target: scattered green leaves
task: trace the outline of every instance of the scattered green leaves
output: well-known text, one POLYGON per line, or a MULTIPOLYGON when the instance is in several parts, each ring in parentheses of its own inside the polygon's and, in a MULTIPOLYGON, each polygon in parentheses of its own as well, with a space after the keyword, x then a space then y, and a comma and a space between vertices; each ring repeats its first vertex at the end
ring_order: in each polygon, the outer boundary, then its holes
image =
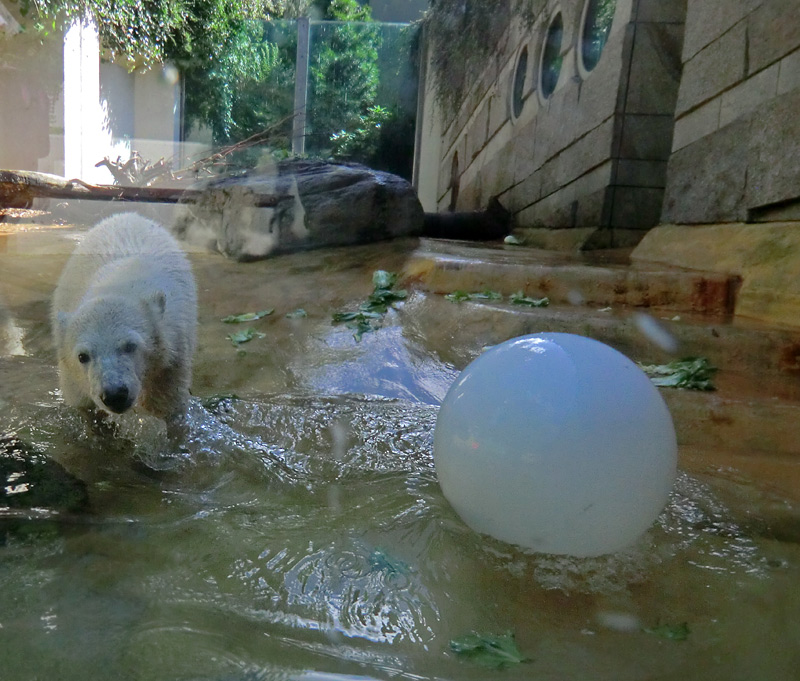
POLYGON ((353 329, 355 341, 360 341, 364 333, 373 331, 380 327, 380 321, 383 316, 394 303, 405 299, 408 293, 404 290, 392 290, 397 280, 397 274, 382 270, 378 270, 373 273, 373 283, 374 289, 366 301, 360 304, 358 310, 354 312, 337 312, 332 315, 333 323, 345 323, 347 327, 353 329))
POLYGON ((450 641, 450 647, 457 655, 481 665, 496 669, 500 669, 529 660, 523 657, 517 646, 512 631, 501 635, 471 633, 450 641))
POLYGON ((710 391, 715 390, 712 380, 717 368, 711 365, 707 358, 701 357, 687 357, 662 365, 638 365, 648 375, 656 386, 663 387, 670 387, 693 390, 710 391))
POLYGON ((521 305, 531 307, 546 307, 549 305, 550 301, 548 297, 537 299, 525 296, 522 291, 518 291, 510 296, 509 299, 512 304, 521 305))
POLYGON ((461 290, 457 290, 445 295, 445 299, 458 303, 469 300, 471 299, 470 294, 461 290))
POLYGON ((362 310, 355 312, 344 312, 334 313, 332 316, 333 321, 336 323, 359 322, 371 319, 381 319, 382 314, 377 312, 372 312, 362 310))
POLYGON ((407 295, 406 290, 395 291, 384 289, 377 289, 376 289, 365 302, 361 304, 360 309, 373 312, 385 313, 394 302, 400 301, 405 299, 407 295))
POLYGON ((687 640, 690 633, 688 623, 684 622, 676 625, 668 624, 664 624, 642 630, 646 633, 655 635, 669 640, 678 641, 683 641, 687 640))
MULTIPOLYGON (((462 290, 457 290, 445 295, 446 299, 456 303, 475 300, 502 300, 503 296, 501 293, 487 289, 482 290, 484 291, 470 293, 462 290)), ((530 307, 546 307, 550 303, 549 298, 545 297, 540 299, 526 297, 521 290, 509 296, 509 301, 513 304, 522 305, 530 307)))
POLYGON ((376 290, 381 289, 385 289, 389 290, 393 288, 397 280, 397 274, 389 272, 385 270, 376 270, 373 274, 373 285, 376 290))
POLYGON ((342 312, 333 314, 332 319, 334 323, 344 323, 349 328, 355 331, 354 335, 355 341, 360 341, 364 333, 376 330, 379 326, 383 314, 363 311, 356 312, 342 312))
POLYGON ((252 327, 248 327, 247 329, 229 334, 226 338, 228 339, 237 347, 242 344, 250 341, 256 338, 261 338, 265 337, 265 334, 257 331, 252 327))
POLYGON ((466 292, 462 290, 457 290, 445 296, 445 298, 453 302, 459 303, 464 301, 473 300, 501 300, 503 297, 501 293, 487 289, 484 289, 483 291, 471 293, 466 292))
POLYGON ((254 321, 270 315, 274 312, 274 308, 272 309, 267 309, 256 312, 252 312, 235 315, 230 315, 222 318, 222 322, 231 324, 236 323, 245 323, 254 321))
POLYGON ((470 298, 474 300, 501 300, 503 297, 501 293, 487 289, 484 289, 483 291, 476 293, 470 294, 470 298))

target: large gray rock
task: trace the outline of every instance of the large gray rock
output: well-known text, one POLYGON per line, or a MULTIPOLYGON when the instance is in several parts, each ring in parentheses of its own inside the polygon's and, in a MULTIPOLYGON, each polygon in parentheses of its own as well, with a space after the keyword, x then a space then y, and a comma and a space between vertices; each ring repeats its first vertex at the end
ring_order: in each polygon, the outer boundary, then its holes
POLYGON ((177 236, 190 243, 207 247, 239 261, 255 260, 277 254, 309 249, 371 242, 422 233, 423 209, 411 185, 400 177, 354 164, 343 164, 297 159, 290 159, 278 163, 272 172, 255 171, 243 176, 210 179, 192 187, 203 191, 183 200, 176 215, 174 228, 177 236))

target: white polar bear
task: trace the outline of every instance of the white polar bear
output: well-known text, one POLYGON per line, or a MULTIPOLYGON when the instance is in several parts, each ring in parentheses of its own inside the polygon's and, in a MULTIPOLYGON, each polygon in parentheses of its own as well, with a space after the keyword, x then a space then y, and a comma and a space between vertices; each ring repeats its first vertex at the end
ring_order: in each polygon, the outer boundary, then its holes
POLYGON ((58 361, 61 391, 66 404, 91 411, 93 407, 105 412, 122 413, 136 405, 167 421, 168 427, 182 423, 188 403, 192 360, 196 344, 197 298, 195 281, 187 258, 174 238, 160 225, 137 214, 127 213, 107 217, 89 231, 69 259, 60 277, 53 299, 51 321, 58 361))

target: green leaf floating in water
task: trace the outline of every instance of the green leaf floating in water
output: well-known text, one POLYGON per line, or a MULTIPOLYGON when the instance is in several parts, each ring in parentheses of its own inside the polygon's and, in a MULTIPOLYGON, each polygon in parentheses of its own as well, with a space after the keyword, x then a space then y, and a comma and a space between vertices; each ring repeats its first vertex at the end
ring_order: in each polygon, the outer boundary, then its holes
POLYGON ((718 369, 711 365, 705 357, 688 357, 663 365, 638 365, 648 375, 656 386, 707 391, 716 390, 711 380, 718 369))
POLYGON ((393 288, 397 280, 397 274, 382 270, 378 270, 373 273, 373 285, 375 289, 389 289, 393 288))
POLYGON ((360 307, 360 309, 365 310, 385 313, 393 303, 405 299, 407 295, 405 290, 394 291, 385 289, 376 289, 360 307))
POLYGON ((458 303, 471 300, 499 300, 503 297, 501 293, 487 289, 482 290, 484 291, 470 293, 460 290, 453 291, 453 292, 444 296, 449 301, 458 303))
POLYGON ((445 295, 445 298, 450 301, 459 303, 465 301, 470 300, 470 294, 461 290, 457 290, 445 295))
POLYGON ((264 333, 257 332, 254 328, 251 327, 225 336, 232 342, 234 346, 238 346, 243 343, 248 342, 256 338, 261 338, 266 337, 264 333))
POLYGON ((337 323, 357 321, 361 321, 369 319, 380 319, 383 315, 380 313, 361 310, 356 312, 344 312, 334 313, 332 316, 333 321, 337 323))
POLYGON ((530 660, 523 657, 517 646, 512 632, 508 632, 502 635, 472 633, 450 641, 450 648, 459 656, 484 666, 499 669, 530 660))
POLYGON ((489 289, 485 289, 482 291, 470 294, 470 299, 477 300, 501 300, 503 296, 501 293, 489 289))
POLYGON ((683 641, 687 640, 690 632, 687 622, 675 625, 665 624, 650 628, 646 628, 642 631, 646 633, 655 635, 670 640, 679 641, 683 641))
POLYGON ((373 293, 363 302, 359 306, 358 310, 354 312, 337 312, 332 314, 332 322, 337 323, 345 323, 347 327, 355 331, 354 335, 355 341, 360 341, 364 333, 373 331, 380 327, 380 321, 384 315, 395 302, 406 299, 408 293, 404 290, 392 290, 397 280, 397 274, 382 270, 378 270, 373 273, 373 293))
POLYGON ((236 315, 232 315, 222 318, 222 322, 231 324, 236 323, 245 323, 257 320, 267 316, 273 313, 275 309, 267 309, 256 312, 243 313, 236 315))
POLYGON ((526 297, 522 291, 518 291, 510 296, 509 300, 513 304, 522 305, 530 307, 548 307, 550 302, 548 297, 545 297, 538 299, 526 297))

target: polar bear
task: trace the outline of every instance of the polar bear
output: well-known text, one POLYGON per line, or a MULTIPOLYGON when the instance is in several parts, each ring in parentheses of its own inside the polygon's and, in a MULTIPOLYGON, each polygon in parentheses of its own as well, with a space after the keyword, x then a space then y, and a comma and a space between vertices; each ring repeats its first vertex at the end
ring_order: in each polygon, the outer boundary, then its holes
POLYGON ((91 412, 122 414, 136 405, 166 421, 169 429, 182 423, 188 404, 192 360, 196 345, 197 303, 196 287, 190 264, 175 239, 160 225, 135 213, 112 215, 101 221, 87 233, 68 261, 60 277, 52 302, 51 321, 58 362, 61 393, 66 404, 91 412))

